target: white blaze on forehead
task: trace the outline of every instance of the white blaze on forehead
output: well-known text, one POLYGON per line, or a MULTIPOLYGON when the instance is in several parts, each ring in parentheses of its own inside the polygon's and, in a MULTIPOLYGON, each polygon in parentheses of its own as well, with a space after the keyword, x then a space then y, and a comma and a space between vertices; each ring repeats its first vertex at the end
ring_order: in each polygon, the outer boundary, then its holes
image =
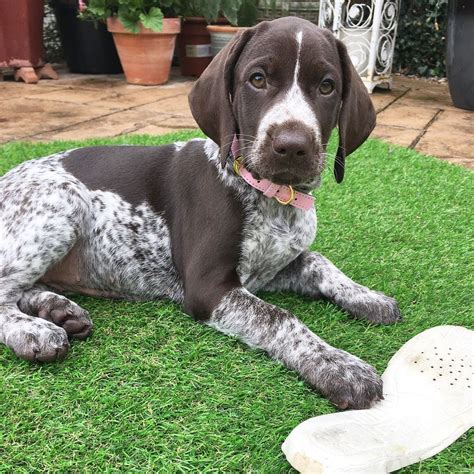
POLYGON ((294 79, 293 84, 297 84, 299 72, 300 64, 301 47, 302 41, 302 35, 303 37, 302 31, 299 31, 296 35, 297 42, 298 46, 297 52, 297 56, 294 74, 294 79))
POLYGON ((296 122, 300 122, 310 129, 314 133, 315 141, 320 141, 320 130, 319 123, 311 106, 306 99, 299 85, 300 62, 303 37, 303 32, 299 30, 296 34, 297 53, 292 85, 283 98, 269 109, 260 122, 257 133, 256 148, 263 145, 267 132, 270 127, 281 124, 288 121, 296 122))

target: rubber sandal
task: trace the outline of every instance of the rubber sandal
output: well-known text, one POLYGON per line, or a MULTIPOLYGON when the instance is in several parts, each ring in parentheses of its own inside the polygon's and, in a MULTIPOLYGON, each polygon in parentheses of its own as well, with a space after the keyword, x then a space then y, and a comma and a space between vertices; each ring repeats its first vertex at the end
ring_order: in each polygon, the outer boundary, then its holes
POLYGON ((407 342, 391 359, 382 377, 384 384, 384 399, 370 409, 341 412, 308 419, 295 428, 282 445, 282 449, 291 465, 301 473, 384 473, 393 471, 435 455, 448 446, 474 425, 474 331, 459 326, 439 326, 424 331, 407 342))

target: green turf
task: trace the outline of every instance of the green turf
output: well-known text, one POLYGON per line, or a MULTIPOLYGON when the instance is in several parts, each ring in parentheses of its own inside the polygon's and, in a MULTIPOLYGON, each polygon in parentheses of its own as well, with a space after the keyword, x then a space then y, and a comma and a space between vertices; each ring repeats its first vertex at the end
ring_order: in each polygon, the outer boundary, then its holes
MULTIPOLYGON (((33 365, 16 359, 11 351, 0 346, 0 472, 233 472, 272 473, 292 472, 279 447, 290 430, 308 417, 335 411, 329 402, 313 393, 297 376, 263 354, 191 320, 175 305, 168 302, 129 303, 74 297, 93 317, 96 332, 85 342, 73 342, 68 358, 59 364, 33 365)), ((424 329, 441 324, 473 325, 472 285, 473 281, 473 175, 466 170, 410 151, 371 140, 349 158, 345 182, 336 186, 329 170, 325 173, 323 188, 316 193, 320 229, 314 246, 355 280, 398 298, 405 322, 382 328, 349 319, 343 312, 330 305, 287 294, 262 294, 263 298, 297 314, 310 328, 334 345, 364 358, 382 372, 391 357, 405 341, 424 329)), ((161 137, 122 137, 118 139, 40 144, 13 143, 0 147, 0 174, 24 160, 80 145, 103 143, 160 144, 193 137, 196 133, 184 132, 161 137)), ((474 468, 472 430, 443 452, 402 472, 467 472, 474 468)))

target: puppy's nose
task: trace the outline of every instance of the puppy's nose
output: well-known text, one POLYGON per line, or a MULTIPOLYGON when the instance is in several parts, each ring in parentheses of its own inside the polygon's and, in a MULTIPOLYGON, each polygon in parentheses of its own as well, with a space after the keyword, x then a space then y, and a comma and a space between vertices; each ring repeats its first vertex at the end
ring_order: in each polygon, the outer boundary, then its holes
POLYGON ((312 153, 313 149, 313 142, 310 134, 302 130, 281 130, 273 136, 272 144, 274 155, 279 158, 289 159, 309 157, 312 153))

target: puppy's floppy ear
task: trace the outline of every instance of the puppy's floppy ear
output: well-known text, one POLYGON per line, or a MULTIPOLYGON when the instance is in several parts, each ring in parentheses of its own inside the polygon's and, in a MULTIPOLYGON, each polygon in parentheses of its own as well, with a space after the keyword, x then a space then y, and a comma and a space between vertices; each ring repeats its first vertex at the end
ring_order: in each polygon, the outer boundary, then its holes
POLYGON ((347 52, 345 45, 340 40, 336 40, 343 76, 343 85, 342 104, 339 116, 339 145, 334 166, 334 172, 337 183, 342 182, 344 175, 344 169, 345 157, 357 149, 367 138, 375 126, 376 116, 374 108, 367 90, 354 67, 347 52))
POLYGON ((237 130, 237 125, 232 109, 232 101, 234 69, 241 53, 247 43, 254 34, 254 29, 248 29, 238 33, 215 57, 194 85, 188 97, 192 115, 204 133, 220 146, 221 162, 223 166, 228 155, 233 137, 237 130))

